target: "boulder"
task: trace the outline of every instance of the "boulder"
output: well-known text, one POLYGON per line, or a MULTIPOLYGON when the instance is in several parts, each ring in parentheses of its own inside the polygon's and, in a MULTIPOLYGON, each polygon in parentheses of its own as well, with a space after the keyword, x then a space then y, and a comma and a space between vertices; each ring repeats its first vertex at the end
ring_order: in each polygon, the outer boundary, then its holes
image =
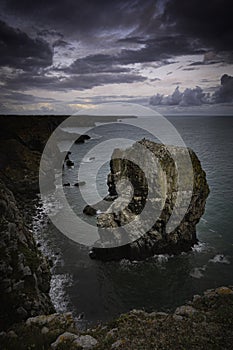
POLYGON ((83 213, 90 216, 95 216, 97 212, 97 210, 89 205, 88 205, 83 209, 83 213))
POLYGON ((68 346, 73 349, 79 349, 88 350, 93 348, 98 343, 96 339, 89 335, 83 335, 79 336, 73 333, 67 332, 65 332, 59 336, 54 343, 51 344, 51 348, 54 349, 62 349, 65 345, 68 349, 68 346))
POLYGON ((97 340, 93 337, 89 335, 81 335, 81 336, 76 338, 73 342, 72 344, 74 344, 78 347, 80 347, 85 350, 91 349, 98 344, 97 340))
POLYGON ((81 135, 76 139, 75 144, 80 144, 85 142, 85 141, 90 139, 91 137, 88 135, 82 134, 84 135, 81 135))
POLYGON ((66 165, 69 167, 74 166, 74 162, 69 159, 66 160, 66 165))

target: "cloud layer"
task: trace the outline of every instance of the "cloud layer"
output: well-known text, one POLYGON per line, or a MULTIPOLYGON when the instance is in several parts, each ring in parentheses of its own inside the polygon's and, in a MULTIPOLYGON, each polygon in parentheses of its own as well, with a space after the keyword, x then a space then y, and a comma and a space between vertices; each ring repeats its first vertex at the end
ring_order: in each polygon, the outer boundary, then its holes
MULTIPOLYGON (((10 111, 12 106, 20 106, 20 93, 22 98, 21 102, 28 106, 30 101, 35 104, 47 103, 47 95, 56 93, 66 101, 68 93, 81 95, 96 102, 96 96, 102 93, 111 95, 118 92, 129 95, 133 98, 149 98, 154 81, 159 87, 157 93, 150 100, 152 105, 183 106, 199 106, 203 104, 232 102, 232 68, 233 60, 233 25, 230 0, 215 0, 211 2, 207 0, 191 0, 184 2, 177 0, 72 0, 34 0, 1 0, 0 5, 0 46, 1 50, 0 63, 0 105, 2 111, 10 111), (216 88, 217 80, 225 71, 227 75, 222 77, 221 85, 216 88), (206 86, 213 90, 215 84, 215 92, 210 96, 205 91, 206 86), (179 81, 181 87, 171 93, 171 88, 179 81), (193 78, 198 87, 190 87, 193 78), (174 66, 175 62, 180 62, 180 69, 174 66), (210 74, 210 66, 214 67, 210 74), (199 73, 198 79, 195 72, 199 73), (173 63, 173 69, 169 68, 173 63)), ((55 98, 57 104, 62 103, 62 99, 55 98)))
POLYGON ((52 62, 52 58, 53 54, 51 49, 48 43, 43 40, 38 38, 34 39, 30 38, 27 34, 18 29, 13 28, 2 21, 0 21, 0 48, 1 52, 0 59, 0 66, 9 66, 9 67, 22 69, 26 71, 43 67, 51 66, 52 62))
POLYGON ((165 95, 158 93, 151 97, 149 101, 150 104, 156 106, 160 105, 173 106, 200 106, 204 104, 224 103, 233 102, 233 77, 225 74, 221 78, 221 86, 217 87, 214 93, 210 97, 210 94, 203 91, 203 89, 198 86, 194 88, 186 88, 182 93, 177 86, 174 91, 171 95, 165 95))

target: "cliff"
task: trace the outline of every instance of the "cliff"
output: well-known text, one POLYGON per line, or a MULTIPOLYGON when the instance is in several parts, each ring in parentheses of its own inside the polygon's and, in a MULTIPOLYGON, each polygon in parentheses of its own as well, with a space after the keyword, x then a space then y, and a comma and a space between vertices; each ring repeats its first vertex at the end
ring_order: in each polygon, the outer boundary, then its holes
POLYGON ((32 213, 34 206, 33 201, 39 191, 38 177, 41 154, 46 142, 54 128, 64 120, 63 116, 59 117, 29 116, 0 116, 0 122, 1 126, 0 131, 0 287, 1 297, 0 304, 1 308, 0 323, 0 328, 6 328, 12 323, 24 320, 30 316, 55 312, 49 296, 50 282, 50 267, 47 260, 38 249, 32 232, 27 225, 25 219, 27 212, 32 213))
POLYGON ((18 196, 31 197, 35 196, 35 193, 39 193, 39 185, 38 176, 41 154, 48 139, 52 132, 65 118, 64 116, 0 116, 0 177, 11 191, 18 196))
POLYGON ((196 231, 196 226, 204 212, 206 200, 209 193, 209 189, 204 171, 195 153, 189 149, 188 151, 183 148, 158 144, 144 139, 134 144, 128 149, 124 150, 116 149, 113 153, 110 165, 111 171, 108 178, 109 195, 107 199, 113 201, 107 211, 97 216, 97 224, 99 228, 100 239, 90 253, 92 258, 104 260, 118 260, 124 258, 135 260, 144 259, 155 254, 177 254, 184 251, 188 251, 197 242, 196 231), (129 159, 136 154, 140 154, 140 166, 129 159), (152 162, 147 150, 153 154, 158 163, 152 162), (127 224, 131 224, 130 230, 123 229, 127 224), (187 151, 189 155, 190 167, 187 159, 187 151), (177 170, 177 161, 180 165, 177 170), (171 217, 174 223, 171 224, 171 217))
POLYGON ((0 333, 1 346, 3 350, 13 350, 17 349, 21 350, 32 349, 39 350, 43 349, 68 350, 80 349, 107 350, 149 350, 153 349, 170 350, 170 349, 177 350, 185 349, 196 350, 232 350, 233 328, 233 286, 229 287, 222 287, 205 291, 203 295, 194 295, 193 300, 184 305, 179 307, 172 313, 168 313, 156 311, 149 313, 142 310, 133 310, 104 325, 100 324, 94 328, 83 331, 78 330, 71 315, 67 313, 62 315, 54 314, 47 316, 42 315, 33 318, 29 318, 26 322, 12 326, 7 332, 0 333))
POLYGON ((25 319, 30 316, 33 316, 44 313, 49 313, 55 311, 49 298, 50 280, 50 268, 46 259, 37 248, 36 244, 33 237, 33 233, 26 227, 24 220, 18 208, 14 196, 10 190, 9 191, 0 179, 0 231, 1 235, 0 240, 0 286, 1 298, 0 302, 1 306, 0 324, 0 328, 4 328, 13 323, 25 319))

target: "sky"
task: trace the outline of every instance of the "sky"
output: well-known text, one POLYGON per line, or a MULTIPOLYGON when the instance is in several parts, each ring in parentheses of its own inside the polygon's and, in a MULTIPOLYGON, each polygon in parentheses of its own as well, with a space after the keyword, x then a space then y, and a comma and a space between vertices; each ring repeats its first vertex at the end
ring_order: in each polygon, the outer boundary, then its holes
POLYGON ((97 104, 105 102, 130 102, 145 105, 168 114, 181 113, 233 114, 233 39, 232 0, 226 0, 111 0, 0 0, 0 45, 1 49, 0 62, 0 114, 72 114, 83 108, 94 108, 97 104))

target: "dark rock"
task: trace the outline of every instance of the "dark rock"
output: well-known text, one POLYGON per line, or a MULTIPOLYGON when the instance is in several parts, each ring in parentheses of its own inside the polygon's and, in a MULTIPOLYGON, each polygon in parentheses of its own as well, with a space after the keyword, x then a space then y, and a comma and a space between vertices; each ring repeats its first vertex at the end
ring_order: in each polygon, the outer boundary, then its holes
POLYGON ((75 144, 80 144, 85 142, 85 141, 90 139, 91 137, 88 135, 84 135, 86 134, 82 135, 81 135, 76 139, 75 144))
POLYGON ((0 278, 0 291, 1 295, 0 302, 0 307, 1 311, 0 318, 0 328, 5 328, 12 324, 36 313, 49 313, 54 311, 49 295, 50 273, 48 262, 42 255, 38 249, 34 240, 32 232, 26 226, 25 221, 20 212, 15 199, 12 193, 4 184, 0 179, 0 200, 5 203, 5 210, 0 212, 0 229, 1 233, 0 240, 1 245, 0 266, 1 273, 0 278), (3 246, 4 240, 7 240, 7 245, 3 246), (31 308, 26 307, 29 303, 31 308))
MULTIPOLYGON (((20 193, 21 197, 27 198, 31 198, 39 193, 38 174, 42 152, 47 140, 56 126, 64 120, 65 116, 53 117, 29 116, 0 116, 1 131, 0 144, 0 156, 1 178, 10 190, 15 194, 20 193)), ((44 174, 46 180, 53 175, 49 170, 52 167, 49 164, 44 174)), ((54 181, 54 177, 48 187, 51 189, 51 185, 54 181)))
POLYGON ((97 212, 97 210, 89 205, 88 205, 83 209, 83 213, 90 216, 95 216, 97 212))
POLYGON ((70 183, 64 183, 63 186, 66 187, 70 187, 70 183))
POLYGON ((96 255, 94 250, 91 250, 89 253, 89 257, 92 259, 96 259, 96 255))
POLYGON ((79 187, 79 186, 83 186, 87 183, 84 181, 78 181, 78 182, 74 184, 74 186, 79 187))
POLYGON ((184 148, 159 144, 144 139, 125 151, 118 149, 114 151, 110 166, 111 172, 108 176, 107 182, 109 189, 109 198, 117 198, 119 190, 121 195, 121 201, 114 200, 110 206, 108 212, 98 215, 97 222, 99 229, 100 239, 90 253, 90 257, 102 260, 119 260, 124 258, 132 260, 142 260, 157 254, 178 254, 184 251, 188 251, 197 243, 196 226, 204 212, 206 200, 209 194, 209 190, 205 174, 197 157, 192 150, 188 150, 193 169, 187 168, 187 159, 184 148), (146 153, 141 157, 143 165, 142 169, 128 159, 133 152, 137 152, 141 144, 144 150, 148 149, 159 161, 160 167, 153 169, 146 153), (131 233, 130 240, 124 230, 124 225, 134 220, 143 210, 146 204, 148 209, 144 213, 143 222, 136 221, 135 228, 131 233), (123 184, 121 188, 117 188, 122 177, 127 178, 133 188, 133 195, 129 204, 125 196, 130 193, 130 188, 123 184), (169 220, 177 199, 178 203, 174 215, 177 225, 171 232, 169 229, 169 220), (183 175, 183 182, 177 187, 178 176, 176 165, 172 157, 180 160, 180 171, 183 175), (150 221, 154 212, 159 213, 159 217, 155 217, 151 227, 146 233, 140 234, 145 224, 150 221), (180 220, 179 214, 183 207, 187 208, 180 220), (109 248, 103 245, 106 241, 111 243, 109 248), (190 178, 195 177, 190 187, 190 178), (149 188, 151 192, 149 201, 148 198, 149 188), (110 235, 110 228, 114 229, 110 235), (122 206, 124 199, 126 204, 122 206))
POLYGON ((8 330, 7 337, 12 338, 18 338, 18 335, 12 330, 10 330, 9 332, 8 330))
POLYGON ((42 153, 45 146, 45 142, 44 142, 39 139, 31 139, 33 140, 29 140, 26 145, 32 150, 34 151, 38 151, 42 153))
POLYGON ((69 167, 74 166, 74 162, 69 159, 67 160, 66 161, 66 165, 69 167))
POLYGON ((13 285, 13 290, 20 291, 18 290, 23 290, 24 288, 24 280, 21 280, 17 282, 13 285))
POLYGON ((69 160, 69 155, 71 155, 71 152, 69 150, 66 154, 65 158, 65 162, 67 160, 69 160))
POLYGON ((20 306, 16 311, 18 315, 21 315, 19 316, 23 319, 26 319, 28 317, 28 313, 24 308, 20 306))

